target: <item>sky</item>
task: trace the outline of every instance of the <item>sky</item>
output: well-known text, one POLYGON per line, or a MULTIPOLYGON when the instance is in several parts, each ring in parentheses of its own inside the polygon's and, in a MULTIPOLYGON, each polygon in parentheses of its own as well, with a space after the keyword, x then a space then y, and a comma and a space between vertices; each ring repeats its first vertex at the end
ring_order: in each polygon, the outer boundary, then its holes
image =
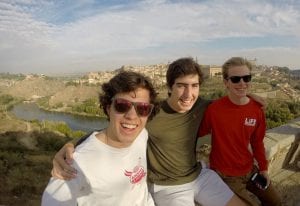
POLYGON ((19 73, 27 74, 31 73, 44 74, 48 75, 82 73, 93 71, 104 71, 117 69, 124 65, 131 65, 135 66, 144 65, 165 64, 173 61, 181 57, 194 57, 200 64, 209 65, 220 65, 232 56, 240 56, 251 60, 256 58, 258 65, 278 66, 287 67, 291 69, 300 69, 300 0, 294 0, 161 0, 16 0, 0 0, 0 72, 19 73))

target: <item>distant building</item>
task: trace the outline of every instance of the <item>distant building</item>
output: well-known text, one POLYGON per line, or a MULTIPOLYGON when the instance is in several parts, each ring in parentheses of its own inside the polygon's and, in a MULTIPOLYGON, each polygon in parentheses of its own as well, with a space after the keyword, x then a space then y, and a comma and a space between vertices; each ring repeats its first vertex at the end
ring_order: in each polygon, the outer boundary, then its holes
POLYGON ((222 74, 222 68, 221 66, 209 65, 201 65, 202 72, 204 73, 204 76, 210 78, 216 76, 221 76, 222 74))
POLYGON ((247 59, 252 65, 255 69, 257 63, 257 59, 255 58, 251 60, 249 59, 247 59))

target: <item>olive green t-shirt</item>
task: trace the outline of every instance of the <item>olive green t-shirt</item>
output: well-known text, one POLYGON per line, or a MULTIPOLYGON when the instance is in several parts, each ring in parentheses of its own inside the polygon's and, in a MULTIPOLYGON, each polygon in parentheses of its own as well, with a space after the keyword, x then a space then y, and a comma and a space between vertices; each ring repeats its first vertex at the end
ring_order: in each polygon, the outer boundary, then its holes
POLYGON ((196 152, 197 132, 205 110, 210 102, 210 101, 199 98, 190 110, 184 113, 178 113, 171 108, 166 101, 162 102, 161 109, 159 113, 150 121, 146 125, 149 135, 147 151, 148 163, 148 180, 153 183, 160 185, 175 185, 188 183, 196 179, 200 172, 201 166, 196 159, 196 152))

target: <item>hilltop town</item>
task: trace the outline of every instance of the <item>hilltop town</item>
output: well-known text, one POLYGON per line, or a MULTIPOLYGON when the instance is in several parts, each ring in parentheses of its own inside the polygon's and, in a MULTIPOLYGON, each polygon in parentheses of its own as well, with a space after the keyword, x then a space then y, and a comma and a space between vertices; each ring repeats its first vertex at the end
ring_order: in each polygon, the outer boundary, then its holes
MULTIPOLYGON (((122 70, 129 70, 139 72, 149 76, 152 80, 154 85, 160 93, 165 94, 166 86, 166 72, 169 64, 156 64, 152 65, 143 65, 139 66, 125 65, 115 70, 109 71, 101 71, 89 72, 85 75, 74 78, 69 77, 59 78, 50 77, 43 75, 34 74, 26 75, 13 75, 15 78, 7 78, 8 74, 0 74, 0 92, 7 93, 13 96, 24 98, 28 100, 33 100, 50 96, 53 103, 57 103, 60 101, 64 101, 69 102, 68 98, 77 98, 79 102, 86 99, 90 95, 96 95, 99 88, 95 88, 94 86, 98 86, 107 81, 118 72, 122 70), (80 88, 72 89, 67 86, 80 86, 80 88), (80 95, 76 96, 75 91, 77 91, 80 95), (59 101, 55 99, 59 97, 59 101)), ((252 63, 254 68, 252 72, 253 76, 252 92, 256 93, 265 98, 281 99, 300 100, 300 74, 299 70, 290 70, 286 67, 260 65, 256 65, 256 59, 250 60, 252 63)), ((201 65, 207 84, 205 84, 201 87, 209 90, 209 82, 214 82, 214 84, 222 90, 221 71, 221 66, 211 65, 201 65)))
MULTIPOLYGON (((299 80, 300 82, 300 73, 290 73, 289 69, 285 67, 272 66, 260 65, 256 65, 256 60, 249 61, 253 64, 253 69, 252 73, 254 77, 258 82, 262 82, 269 83, 272 87, 276 88, 292 99, 300 100, 300 95, 299 91, 300 87, 299 80)), ((139 72, 149 76, 152 80, 156 88, 163 88, 166 84, 166 73, 168 64, 154 64, 156 65, 137 66, 133 66, 127 65, 113 71, 95 72, 89 72, 87 75, 80 79, 76 80, 77 83, 82 84, 101 84, 107 81, 117 72, 121 70, 127 70, 139 72)), ((222 69, 221 66, 211 65, 201 65, 204 75, 206 79, 221 78, 222 69)), ((276 92, 263 93, 261 89, 255 92, 259 92, 263 94, 260 95, 269 98, 276 98, 276 92)))
MULTIPOLYGON (((30 74, 32 75, 13 75, 15 78, 7 78, 7 74, 0 74, 0 92, 9 94, 13 96, 23 98, 29 101, 34 101, 41 98, 50 97, 49 106, 58 104, 61 102, 66 105, 84 101, 92 96, 97 96, 97 92, 99 92, 99 87, 103 82, 107 82, 114 75, 121 70, 129 70, 139 72, 149 76, 160 94, 165 95, 166 93, 166 71, 169 64, 157 64, 153 65, 149 65, 137 66, 125 65, 115 70, 111 71, 88 72, 86 75, 73 78, 68 77, 60 78, 49 77, 44 75, 30 74)), ((300 72, 296 71, 292 71, 285 67, 258 65, 253 61, 254 68, 252 72, 253 76, 252 92, 266 98, 275 99, 287 99, 298 101, 300 100, 300 72)), ((206 79, 204 84, 202 86, 202 92, 199 94, 204 94, 203 91, 214 90, 211 92, 216 92, 216 88, 223 91, 221 77, 221 66, 209 65, 201 65, 206 79), (212 83, 213 88, 209 88, 212 83)))

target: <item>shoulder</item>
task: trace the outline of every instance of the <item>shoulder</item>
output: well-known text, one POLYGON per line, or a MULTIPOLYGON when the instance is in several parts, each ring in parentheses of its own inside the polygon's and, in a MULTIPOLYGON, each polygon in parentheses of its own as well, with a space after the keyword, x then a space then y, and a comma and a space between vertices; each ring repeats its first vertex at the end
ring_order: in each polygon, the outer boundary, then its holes
POLYGON ((228 97, 226 96, 222 97, 218 99, 212 100, 211 101, 209 105, 209 108, 216 107, 218 107, 220 105, 224 105, 228 103, 229 101, 228 97))
POLYGON ((144 128, 139 135, 140 137, 145 138, 147 139, 148 137, 148 130, 145 128, 144 128))
POLYGON ((80 138, 75 145, 75 147, 76 147, 86 141, 91 135, 100 131, 101 130, 97 131, 99 130, 95 131, 93 131, 88 133, 80 138))
POLYGON ((85 154, 91 154, 99 151, 99 147, 101 147, 101 145, 100 140, 96 137, 97 131, 96 131, 94 132, 93 132, 83 139, 85 140, 78 145, 76 145, 75 152, 74 154, 79 153, 80 153, 80 157, 81 156, 85 154))
POLYGON ((148 133, 147 129, 144 128, 139 134, 132 144, 131 148, 136 148, 136 147, 140 148, 137 150, 141 150, 139 149, 146 147, 148 139, 148 133))
POLYGON ((258 111, 263 113, 262 105, 254 100, 250 98, 249 106, 254 109, 257 109, 258 111))

